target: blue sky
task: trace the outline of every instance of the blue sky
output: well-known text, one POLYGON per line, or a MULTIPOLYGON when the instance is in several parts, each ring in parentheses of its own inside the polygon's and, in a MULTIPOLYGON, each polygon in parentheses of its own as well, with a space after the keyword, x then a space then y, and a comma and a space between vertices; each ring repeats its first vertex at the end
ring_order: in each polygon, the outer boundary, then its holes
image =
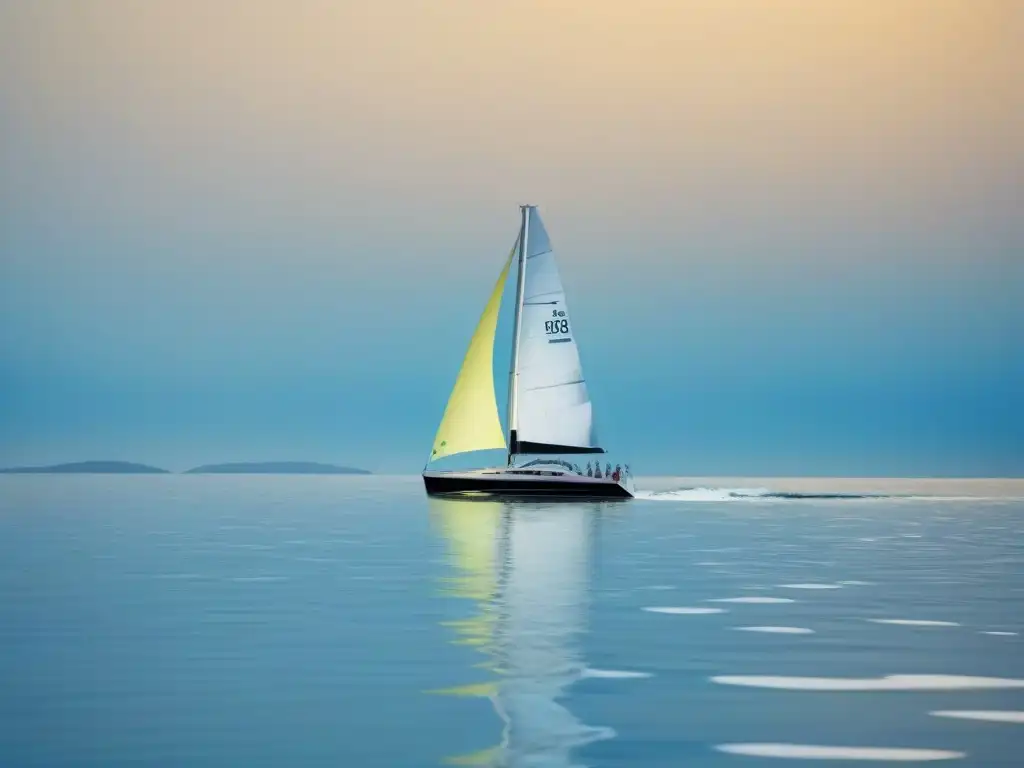
POLYGON ((420 3, 230 3, 132 3, 99 0, 76 7, 7 1, 0 10, 0 464, 122 457, 181 469, 208 461, 289 458, 360 464, 379 471, 416 472, 427 453, 468 338, 517 228, 519 202, 538 203, 559 256, 603 439, 642 472, 687 474, 1024 475, 1021 339, 1024 324, 1024 227, 1019 216, 1024 147, 1009 118, 1022 97, 1014 82, 1013 25, 996 4, 897 2, 891 12, 857 3, 779 3, 770 15, 736 2, 683 10, 644 0, 629 12, 597 2, 586 12, 526 1, 434 13, 420 3), (522 47, 515 21, 526 9, 543 39, 522 47), (432 29, 445 47, 421 44, 432 29))

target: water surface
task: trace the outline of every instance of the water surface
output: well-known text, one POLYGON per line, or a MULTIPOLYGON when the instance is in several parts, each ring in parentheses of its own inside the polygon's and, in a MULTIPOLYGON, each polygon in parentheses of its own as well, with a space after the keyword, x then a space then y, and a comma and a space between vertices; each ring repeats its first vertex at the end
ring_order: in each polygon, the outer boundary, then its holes
POLYGON ((439 764, 533 766, 821 765, 940 761, 979 766, 1018 765, 1024 740, 1024 492, 1019 483, 903 484, 886 481, 712 481, 651 480, 646 498, 629 503, 541 505, 426 500, 417 477, 7 476, 0 479, 0 766, 426 766, 439 764))

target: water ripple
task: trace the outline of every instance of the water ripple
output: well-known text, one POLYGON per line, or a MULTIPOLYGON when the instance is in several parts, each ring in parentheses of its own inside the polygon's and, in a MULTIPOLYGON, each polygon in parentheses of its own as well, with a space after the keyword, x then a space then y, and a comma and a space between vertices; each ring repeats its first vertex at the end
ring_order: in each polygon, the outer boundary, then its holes
POLYGON ((752 596, 745 596, 741 597, 711 599, 706 602, 734 603, 747 604, 783 604, 796 602, 794 599, 787 598, 752 596))
POLYGON ((844 678, 769 676, 757 675, 747 676, 737 675, 715 676, 710 680, 718 684, 772 689, 839 692, 854 691, 935 691, 1011 689, 1024 688, 1024 680, 1020 679, 954 675, 916 675, 891 675, 879 678, 844 678))
POLYGON ((733 627, 732 629, 739 631, 756 632, 776 634, 813 634, 814 630, 808 628, 783 626, 751 626, 747 627, 733 627))
POLYGON ((720 608, 700 607, 645 607, 641 609, 648 612, 656 613, 682 615, 700 615, 724 613, 725 609, 720 608))
POLYGON ((916 762, 965 758, 966 753, 945 750, 927 749, 864 747, 843 747, 791 744, 752 743, 748 744, 724 744, 715 746, 719 751, 738 755, 795 759, 884 761, 916 762))
POLYGON ((930 712, 931 716, 1003 723, 1024 724, 1024 711, 998 710, 965 710, 959 711, 950 710, 946 711, 936 711, 930 712))

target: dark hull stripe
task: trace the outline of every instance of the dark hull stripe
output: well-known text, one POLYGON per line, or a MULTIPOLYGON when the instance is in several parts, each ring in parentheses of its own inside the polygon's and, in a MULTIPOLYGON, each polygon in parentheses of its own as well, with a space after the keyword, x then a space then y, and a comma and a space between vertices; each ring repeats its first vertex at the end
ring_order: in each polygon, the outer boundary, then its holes
POLYGON ((517 440, 516 443, 515 453, 539 455, 551 454, 556 455, 560 454, 564 455, 577 454, 601 454, 605 453, 604 449, 599 447, 586 447, 559 445, 517 440))
POLYGON ((455 495, 467 493, 484 493, 508 497, 520 497, 582 499, 592 498, 609 499, 629 499, 633 496, 622 486, 612 483, 578 483, 551 481, 546 481, 539 478, 527 480, 503 480, 495 478, 438 477, 424 476, 424 483, 428 495, 455 495))

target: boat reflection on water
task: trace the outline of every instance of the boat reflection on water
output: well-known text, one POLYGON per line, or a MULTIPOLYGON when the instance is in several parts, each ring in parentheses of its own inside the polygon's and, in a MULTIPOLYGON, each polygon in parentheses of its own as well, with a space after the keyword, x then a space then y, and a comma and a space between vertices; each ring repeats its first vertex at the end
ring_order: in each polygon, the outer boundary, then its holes
POLYGON ((475 667, 489 671, 489 682, 449 688, 431 693, 488 698, 503 726, 499 744, 487 750, 445 759, 448 764, 486 766, 575 766, 571 752, 585 745, 615 736, 611 729, 586 726, 560 702, 570 686, 582 677, 586 667, 581 652, 582 634, 586 631, 588 589, 595 524, 600 513, 598 505, 560 503, 552 506, 488 500, 429 499, 432 518, 447 541, 453 576, 446 581, 449 594, 473 600, 478 610, 472 619, 447 623, 456 643, 474 646, 486 659, 475 667))

